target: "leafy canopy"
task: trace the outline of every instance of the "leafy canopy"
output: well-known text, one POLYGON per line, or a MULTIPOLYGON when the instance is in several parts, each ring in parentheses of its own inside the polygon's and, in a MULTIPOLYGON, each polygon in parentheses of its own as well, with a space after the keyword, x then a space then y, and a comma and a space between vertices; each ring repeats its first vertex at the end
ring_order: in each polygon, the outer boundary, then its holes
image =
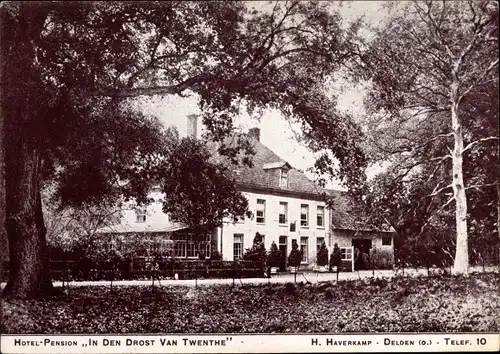
POLYGON ((165 196, 163 211, 169 214, 172 220, 187 225, 197 233, 211 231, 217 227, 221 226, 224 219, 243 216, 248 210, 248 201, 238 190, 228 167, 222 163, 216 161, 204 142, 189 137, 181 139, 166 161, 162 170, 162 185, 165 196))

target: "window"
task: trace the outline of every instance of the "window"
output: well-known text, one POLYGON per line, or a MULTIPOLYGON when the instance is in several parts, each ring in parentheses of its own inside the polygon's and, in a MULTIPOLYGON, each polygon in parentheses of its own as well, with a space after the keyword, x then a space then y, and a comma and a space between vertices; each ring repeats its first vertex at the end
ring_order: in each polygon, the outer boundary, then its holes
POLYGON ((265 223, 265 200, 261 199, 257 199, 257 205, 256 218, 256 222, 261 224, 265 223))
POLYGON ((392 243, 392 237, 388 236, 384 236, 383 238, 382 236, 382 245, 386 246, 390 246, 392 243))
POLYGON ((206 242, 205 249, 205 257, 209 258, 211 254, 211 244, 209 241, 207 244, 206 242))
POLYGON ((184 258, 187 256, 187 252, 186 243, 187 235, 182 235, 174 234, 174 253, 176 257, 184 258))
MULTIPOLYGON (((175 233, 173 234, 174 246, 174 253, 175 257, 184 258, 198 258, 198 250, 193 239, 193 234, 175 233)), ((200 245, 201 250, 204 247, 206 251, 205 255, 208 256, 210 255, 210 235, 207 235, 205 239, 204 244, 200 245)))
POLYGON ((161 192, 162 190, 160 185, 156 185, 152 187, 151 191, 154 192, 161 192))
POLYGON ((317 206, 317 226, 320 227, 324 227, 324 216, 325 210, 324 206, 317 206))
POLYGON ((279 210, 279 223, 282 224, 286 224, 287 222, 288 216, 287 218, 288 207, 288 203, 286 202, 280 202, 279 205, 280 209, 279 210))
POLYGON ((109 242, 105 242, 103 246, 104 250, 109 252, 110 251, 114 250, 116 248, 113 242, 111 241, 107 241, 109 242))
POLYGON ((280 171, 280 184, 279 182, 280 187, 286 188, 288 185, 288 170, 282 169, 280 171))
POLYGON ((160 240, 152 240, 148 247, 149 254, 153 255, 160 254, 162 251, 162 245, 160 240))
POLYGON ((308 222, 309 206, 306 204, 301 204, 301 226, 305 227, 308 226, 308 222))
POLYGON ((344 260, 352 260, 352 248, 350 247, 346 248, 345 247, 341 248, 341 259, 344 260))
POLYGON ((302 255, 301 263, 307 263, 308 261, 308 237, 301 237, 300 240, 300 248, 302 255))
POLYGON ((189 238, 187 242, 187 257, 190 258, 195 258, 197 255, 195 244, 192 240, 192 238, 189 238))
POLYGON ((138 223, 142 223, 146 222, 146 208, 144 207, 137 207, 135 208, 136 218, 136 222, 138 223))
POLYGON ((318 253, 321 247, 321 246, 325 241, 324 237, 317 237, 316 248, 316 252, 318 253))
POLYGON ((234 234, 233 239, 233 254, 234 260, 236 260, 242 258, 243 254, 243 234, 234 234))

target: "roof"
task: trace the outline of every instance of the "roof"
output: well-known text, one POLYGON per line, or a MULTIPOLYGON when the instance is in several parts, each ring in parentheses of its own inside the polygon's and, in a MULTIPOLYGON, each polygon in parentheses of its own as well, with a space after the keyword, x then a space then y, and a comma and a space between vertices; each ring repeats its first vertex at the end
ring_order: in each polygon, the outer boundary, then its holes
POLYGON ((275 162, 267 163, 263 165, 263 169, 267 170, 268 169, 282 168, 285 167, 288 169, 290 169, 292 168, 290 164, 288 162, 284 161, 278 161, 280 162, 275 162))
POLYGON ((366 209, 356 205, 356 202, 344 191, 328 189, 327 192, 333 201, 333 204, 331 208, 331 228, 334 229, 365 231, 394 232, 394 231, 388 224, 380 225, 375 225, 368 223, 369 216, 366 212, 366 209))
POLYGON ((96 231, 96 233, 127 233, 150 232, 172 232, 188 228, 186 226, 179 223, 161 224, 139 223, 129 223, 127 220, 123 219, 121 223, 115 225, 103 227, 96 231))
POLYGON ((249 138, 255 152, 252 158, 253 167, 244 165, 237 168, 234 175, 236 182, 241 189, 259 189, 265 191, 270 191, 281 194, 299 194, 304 197, 308 196, 317 198, 322 197, 325 191, 311 180, 302 172, 292 167, 289 163, 285 161, 259 141, 253 138, 249 138), (279 170, 284 167, 288 170, 288 187, 280 187, 279 170))

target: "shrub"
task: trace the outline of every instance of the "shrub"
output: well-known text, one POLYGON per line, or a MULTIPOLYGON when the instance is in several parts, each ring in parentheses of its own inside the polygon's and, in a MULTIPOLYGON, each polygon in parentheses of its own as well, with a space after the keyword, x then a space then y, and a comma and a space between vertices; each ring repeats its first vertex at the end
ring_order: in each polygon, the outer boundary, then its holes
POLYGON ((269 253, 268 254, 268 262, 270 267, 279 267, 281 254, 275 242, 272 242, 269 253))
POLYGON ((302 252, 297 248, 299 247, 296 240, 292 240, 292 249, 290 253, 288 261, 290 266, 295 267, 299 267, 301 262, 302 256, 302 252))
POLYGON ((291 293, 295 293, 295 292, 297 288, 295 284, 290 282, 287 282, 285 285, 285 292, 290 294, 291 293))
POLYGON ((332 288, 327 288, 324 293, 325 298, 328 299, 333 299, 335 298, 335 294, 332 288))
POLYGON ((339 248, 337 243, 335 243, 334 248, 331 255, 330 260, 330 269, 331 269, 336 266, 338 270, 339 268, 340 270, 342 260, 341 257, 341 253, 340 248, 339 248))
POLYGON ((243 256, 244 260, 252 261, 260 263, 261 267, 264 268, 266 261, 266 252, 265 248, 261 234, 257 232, 253 240, 253 244, 251 248, 247 249, 246 250, 243 256))
POLYGON ((384 250, 375 250, 371 253, 370 258, 371 263, 377 268, 380 269, 389 269, 393 268, 394 256, 392 251, 384 250))
POLYGON ((328 263, 328 251, 325 242, 323 242, 320 247, 317 254, 317 262, 319 266, 326 266, 328 263))
POLYGON ((221 254, 216 250, 213 249, 211 253, 210 259, 213 261, 215 261, 222 260, 222 254, 221 254))

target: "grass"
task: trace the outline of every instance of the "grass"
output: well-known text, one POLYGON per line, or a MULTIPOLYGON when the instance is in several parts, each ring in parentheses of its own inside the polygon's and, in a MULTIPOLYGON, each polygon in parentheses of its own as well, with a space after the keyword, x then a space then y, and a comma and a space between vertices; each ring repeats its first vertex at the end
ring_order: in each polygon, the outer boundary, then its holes
POLYGON ((66 295, 44 300, 5 300, 2 304, 2 316, 1 333, 49 333, 53 334, 90 333, 247 333, 334 332, 445 332, 498 331, 500 327, 499 285, 500 279, 499 274, 478 274, 467 278, 455 277, 376 279, 311 284, 259 285, 233 288, 229 285, 205 286, 197 288, 179 286, 155 288, 149 286, 119 287, 72 287, 66 295))

